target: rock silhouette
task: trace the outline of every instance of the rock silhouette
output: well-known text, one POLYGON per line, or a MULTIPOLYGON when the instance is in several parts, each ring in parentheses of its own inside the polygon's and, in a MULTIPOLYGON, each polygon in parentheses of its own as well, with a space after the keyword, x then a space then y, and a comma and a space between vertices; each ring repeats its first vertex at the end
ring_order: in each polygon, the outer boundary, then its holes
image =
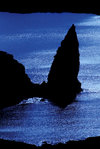
POLYGON ((81 84, 78 80, 78 75, 80 63, 79 58, 79 43, 77 37, 76 30, 75 32, 75 27, 73 24, 72 26, 69 30, 63 41, 61 42, 61 46, 58 48, 57 53, 54 58, 54 60, 51 67, 50 71, 48 75, 48 83, 47 81, 48 88, 49 92, 50 90, 49 97, 57 104, 64 105, 68 104, 73 101, 73 100, 76 96, 82 89, 81 88, 81 84))
POLYGON ((33 86, 34 88, 35 84, 33 84, 30 80, 28 76, 25 72, 25 69, 23 65, 18 62, 18 61, 14 59, 12 55, 5 53, 7 52, 0 51, 0 108, 1 108, 13 105, 19 103, 21 100, 31 97, 31 91, 33 91, 33 86))
POLYGON ((81 91, 81 84, 78 80, 79 64, 80 66, 79 57, 79 48, 78 50, 79 45, 77 37, 75 30, 75 26, 73 25, 72 25, 64 39, 61 43, 61 46, 58 48, 57 53, 54 58, 50 71, 48 75, 48 79, 47 83, 43 82, 42 84, 36 84, 32 83, 30 79, 26 73, 25 74, 25 69, 23 65, 13 58, 13 56, 5 52, 1 51, 0 52, 0 108, 1 108, 13 105, 18 103, 24 99, 30 98, 33 97, 40 97, 49 99, 51 102, 61 107, 65 107, 65 106, 73 101, 78 93, 81 91))

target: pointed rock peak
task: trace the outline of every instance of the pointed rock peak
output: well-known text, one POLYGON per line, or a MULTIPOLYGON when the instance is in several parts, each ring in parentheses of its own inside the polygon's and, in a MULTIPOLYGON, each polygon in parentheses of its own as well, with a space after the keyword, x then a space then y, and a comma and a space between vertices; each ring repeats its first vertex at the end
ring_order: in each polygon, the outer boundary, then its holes
POLYGON ((75 29, 75 25, 73 23, 71 27, 70 29, 76 30, 75 29))
POLYGON ((67 99, 65 100, 69 100, 72 101, 73 99, 80 90, 81 92, 81 84, 78 80, 77 77, 78 75, 80 62, 79 61, 79 48, 78 50, 79 45, 76 32, 75 29, 75 25, 73 24, 69 30, 63 41, 61 42, 61 46, 59 47, 55 56, 54 55, 54 60, 51 66, 50 73, 49 71, 48 78, 48 85, 51 91, 50 95, 57 97, 58 100, 58 97, 63 97, 67 99))
POLYGON ((63 48, 67 47, 67 50, 69 45, 70 45, 70 49, 72 46, 72 50, 73 49, 77 47, 77 49, 79 45, 76 32, 75 29, 75 25, 73 24, 69 30, 68 31, 68 32, 65 37, 63 41, 62 39, 61 46, 61 47, 65 47, 63 48))
POLYGON ((71 32, 75 32, 75 25, 73 24, 70 28, 67 34, 71 32))
POLYGON ((75 26, 74 24, 73 24, 68 31, 67 35, 72 34, 70 33, 75 33, 76 35, 75 26))

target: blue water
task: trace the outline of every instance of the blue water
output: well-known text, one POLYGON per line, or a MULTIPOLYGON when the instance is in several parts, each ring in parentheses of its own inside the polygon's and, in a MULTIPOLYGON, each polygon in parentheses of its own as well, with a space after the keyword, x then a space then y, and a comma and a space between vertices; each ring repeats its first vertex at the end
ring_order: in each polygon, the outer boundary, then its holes
POLYGON ((42 141, 47 141, 48 143, 52 143, 65 142, 71 140, 78 140, 93 136, 100 136, 100 72, 100 16, 89 14, 62 13, 43 13, 21 14, 0 13, 0 49, 9 53, 13 54, 15 58, 25 66, 26 72, 34 83, 40 83, 47 80, 47 76, 54 56, 61 42, 69 29, 73 23, 75 24, 78 38, 80 44, 79 48, 80 54, 80 66, 79 79, 82 84, 83 92, 79 94, 73 103, 69 105, 64 109, 58 107, 53 105, 47 101, 41 103, 40 98, 33 98, 26 101, 22 101, 20 104, 0 110, 0 138, 19 141, 24 142, 31 144, 41 145, 42 141))

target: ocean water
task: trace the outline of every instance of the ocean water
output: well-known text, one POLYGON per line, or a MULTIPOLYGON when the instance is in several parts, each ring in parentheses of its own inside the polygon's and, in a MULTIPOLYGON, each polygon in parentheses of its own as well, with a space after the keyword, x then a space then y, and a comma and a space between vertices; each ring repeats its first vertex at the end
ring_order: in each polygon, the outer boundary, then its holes
POLYGON ((0 49, 9 53, 13 54, 15 58, 25 66, 26 72, 34 83, 40 83, 47 80, 48 73, 53 60, 53 58, 56 53, 58 47, 72 24, 75 24, 78 38, 79 42, 80 60, 80 70, 78 78, 82 84, 83 91, 77 96, 74 102, 63 109, 53 105, 47 100, 41 103, 40 98, 32 98, 21 102, 20 104, 0 110, 0 138, 10 140, 25 142, 31 144, 41 145, 45 141, 54 144, 60 142, 66 142, 70 140, 79 140, 94 136, 100 136, 100 72, 100 16, 92 14, 86 14, 64 13, 38 13, 26 14, 4 13, 0 12, 0 49))

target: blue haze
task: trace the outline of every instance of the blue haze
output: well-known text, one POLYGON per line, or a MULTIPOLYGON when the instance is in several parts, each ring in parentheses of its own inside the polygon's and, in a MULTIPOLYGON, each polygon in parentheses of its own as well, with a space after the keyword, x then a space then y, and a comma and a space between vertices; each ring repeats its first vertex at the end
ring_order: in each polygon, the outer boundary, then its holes
POLYGON ((27 101, 24 101, 17 105, 0 110, 0 138, 25 142, 27 143, 39 145, 44 141, 51 143, 65 142, 71 140, 78 140, 93 136, 100 136, 100 72, 100 16, 89 14, 62 13, 42 13, 24 14, 20 14, 0 13, 0 49, 9 53, 13 54, 15 58, 25 66, 27 73, 33 82, 40 83, 47 80, 47 76, 56 51, 71 25, 74 23, 76 25, 76 29, 80 45, 79 47, 80 53, 80 66, 79 79, 82 84, 83 92, 77 96, 76 101, 69 105, 65 109, 61 109, 53 105, 47 101, 41 103, 39 98, 28 99, 27 101))

